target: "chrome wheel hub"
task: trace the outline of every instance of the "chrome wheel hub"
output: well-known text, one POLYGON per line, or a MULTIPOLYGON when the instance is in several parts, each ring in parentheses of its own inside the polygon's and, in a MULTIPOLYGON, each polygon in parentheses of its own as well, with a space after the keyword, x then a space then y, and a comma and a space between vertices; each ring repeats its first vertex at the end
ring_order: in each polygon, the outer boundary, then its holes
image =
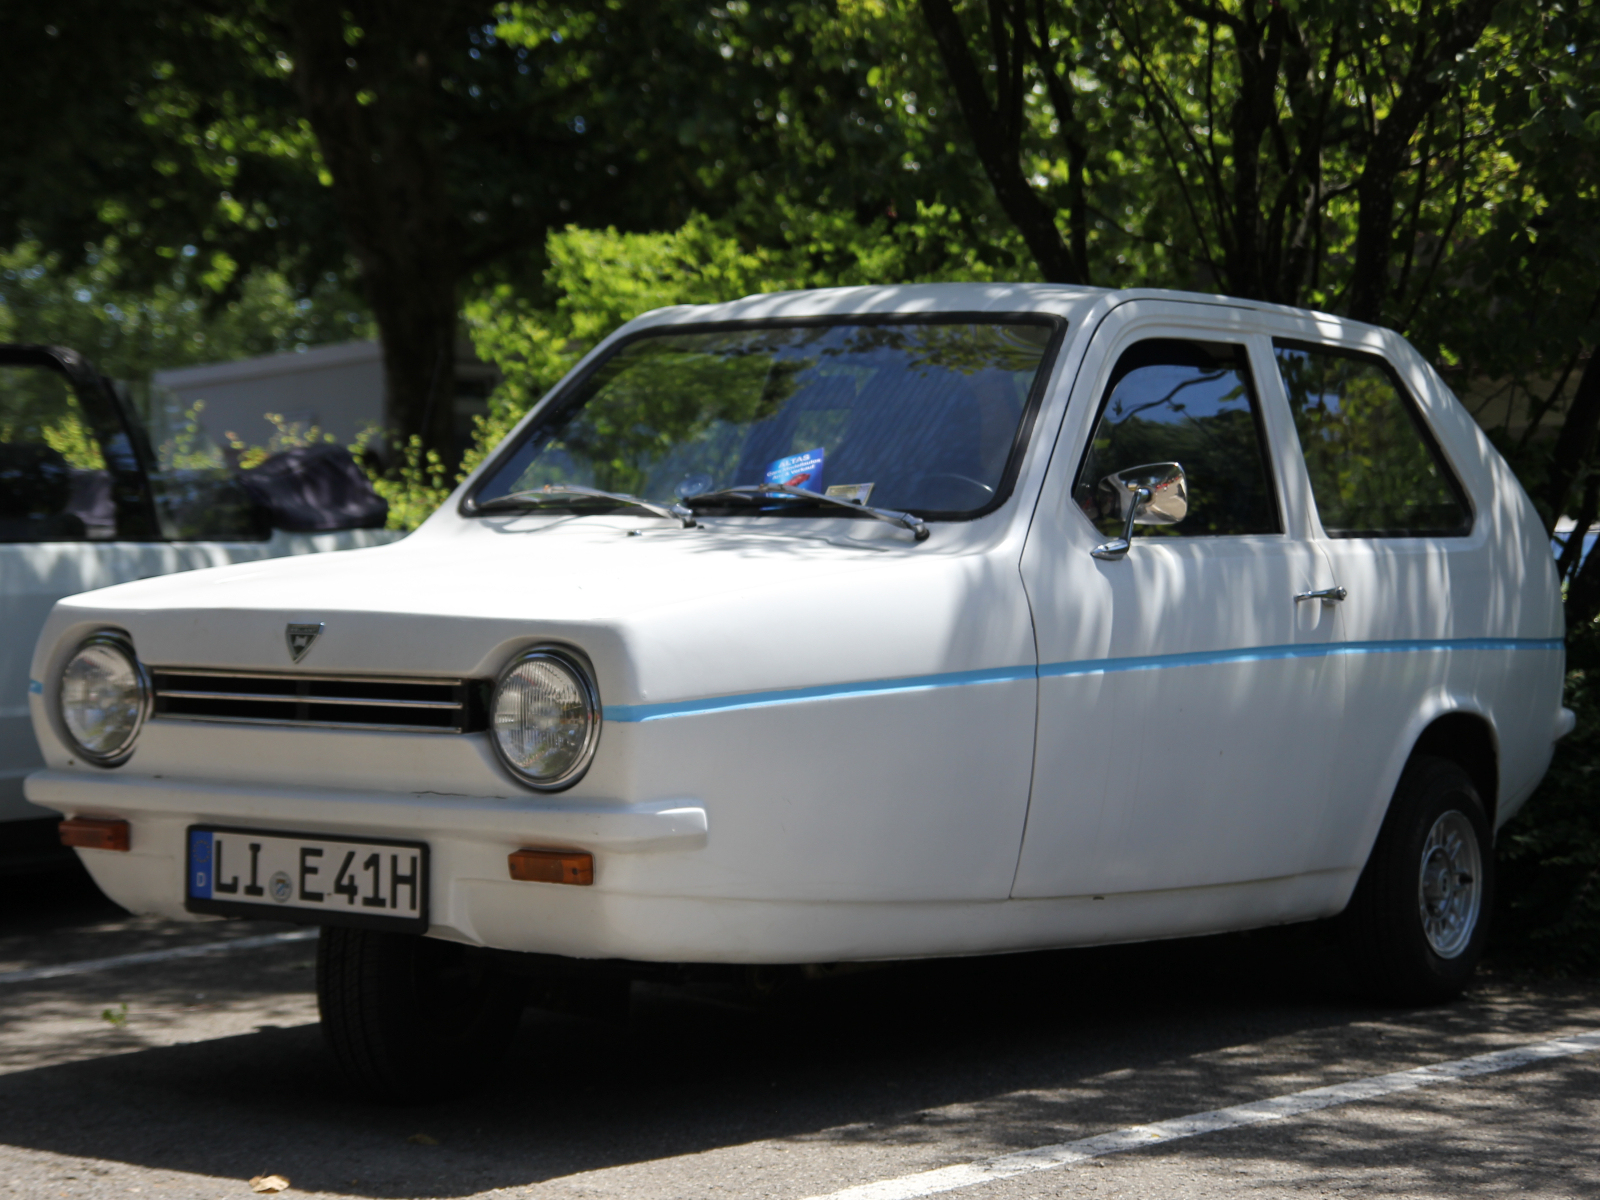
POLYGON ((1478 922, 1482 896, 1482 861, 1476 832, 1466 815, 1451 809, 1440 816, 1433 825, 1422 848, 1418 886, 1418 900, 1423 930, 1431 948, 1440 958, 1452 959, 1466 950, 1478 922))

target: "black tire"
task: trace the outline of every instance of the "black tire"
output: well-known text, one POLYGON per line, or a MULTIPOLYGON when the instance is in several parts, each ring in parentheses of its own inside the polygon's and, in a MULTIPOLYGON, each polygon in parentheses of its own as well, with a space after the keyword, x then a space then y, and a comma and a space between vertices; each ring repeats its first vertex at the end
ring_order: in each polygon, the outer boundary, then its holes
POLYGON ((470 1088, 501 1064, 522 1010, 517 990, 480 953, 461 945, 413 935, 325 926, 320 935, 317 963, 318 1004, 324 1036, 346 1082, 363 1096, 388 1103, 423 1103, 470 1088))
POLYGON ((1437 1004, 1456 998, 1470 979, 1483 954, 1494 897, 1494 863, 1491 831, 1483 803, 1468 773, 1453 761, 1418 754, 1406 765, 1378 837, 1340 926, 1350 963, 1367 995, 1382 1002, 1406 1005, 1437 1004), (1423 860, 1424 850, 1436 830, 1454 837, 1423 860), (1476 853, 1476 873, 1463 869, 1472 863, 1468 851, 1476 853), (1467 846, 1469 832, 1476 845, 1467 846))

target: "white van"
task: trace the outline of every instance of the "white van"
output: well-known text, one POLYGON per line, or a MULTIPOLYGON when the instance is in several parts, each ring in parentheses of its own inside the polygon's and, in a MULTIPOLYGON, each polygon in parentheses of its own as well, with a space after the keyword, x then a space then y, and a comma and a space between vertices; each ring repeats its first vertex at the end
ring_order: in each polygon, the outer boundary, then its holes
POLYGON ((0 862, 20 866, 41 860, 32 850, 41 833, 54 844, 56 814, 26 802, 22 778, 42 765, 26 699, 29 660, 38 632, 55 602, 65 596, 126 581, 249 560, 378 544, 396 537, 380 528, 311 533, 284 531, 220 463, 204 464, 196 446, 155 446, 126 400, 82 356, 61 347, 0 345, 0 626, 5 632, 0 641, 0 862))

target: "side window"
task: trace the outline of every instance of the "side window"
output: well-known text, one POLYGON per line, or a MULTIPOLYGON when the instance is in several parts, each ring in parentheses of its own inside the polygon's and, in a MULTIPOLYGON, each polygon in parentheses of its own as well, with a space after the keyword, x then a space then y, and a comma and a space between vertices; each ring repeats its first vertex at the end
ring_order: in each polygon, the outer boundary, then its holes
POLYGON ((1188 515, 1176 525, 1138 528, 1137 536, 1215 536, 1282 532, 1265 451, 1265 439, 1245 349, 1242 345, 1172 339, 1152 339, 1136 343, 1121 355, 1109 381, 1098 422, 1073 488, 1074 500, 1103 533, 1120 535, 1123 525, 1098 486, 1105 476, 1144 464, 1176 461, 1187 475, 1188 515))
POLYGON ((0 364, 0 542, 76 541, 116 537, 118 512, 112 481, 100 440, 65 375, 47 366, 0 364))
POLYGON ((1449 470, 1409 396, 1389 366, 1374 358, 1289 341, 1276 341, 1275 350, 1323 527, 1330 536, 1458 536, 1471 532, 1471 513, 1462 488, 1449 470))
POLYGON ((241 485, 220 446, 209 436, 201 422, 203 401, 187 406, 168 389, 152 384, 143 397, 142 408, 155 462, 150 480, 161 537, 171 540, 262 540, 271 536, 270 522, 241 485))

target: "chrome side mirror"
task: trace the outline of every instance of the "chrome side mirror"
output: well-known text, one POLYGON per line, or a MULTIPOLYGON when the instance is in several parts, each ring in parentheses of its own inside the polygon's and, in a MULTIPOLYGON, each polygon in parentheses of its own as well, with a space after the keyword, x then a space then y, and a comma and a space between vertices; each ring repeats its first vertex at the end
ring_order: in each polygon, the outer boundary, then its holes
POLYGON ((1115 514, 1125 521, 1121 538, 1095 547, 1091 552, 1094 557, 1106 560, 1120 560, 1129 552, 1134 525, 1168 525, 1180 522, 1187 515, 1187 489, 1185 472, 1179 463, 1159 463, 1137 466, 1109 475, 1102 479, 1097 489, 1103 512, 1115 514))

